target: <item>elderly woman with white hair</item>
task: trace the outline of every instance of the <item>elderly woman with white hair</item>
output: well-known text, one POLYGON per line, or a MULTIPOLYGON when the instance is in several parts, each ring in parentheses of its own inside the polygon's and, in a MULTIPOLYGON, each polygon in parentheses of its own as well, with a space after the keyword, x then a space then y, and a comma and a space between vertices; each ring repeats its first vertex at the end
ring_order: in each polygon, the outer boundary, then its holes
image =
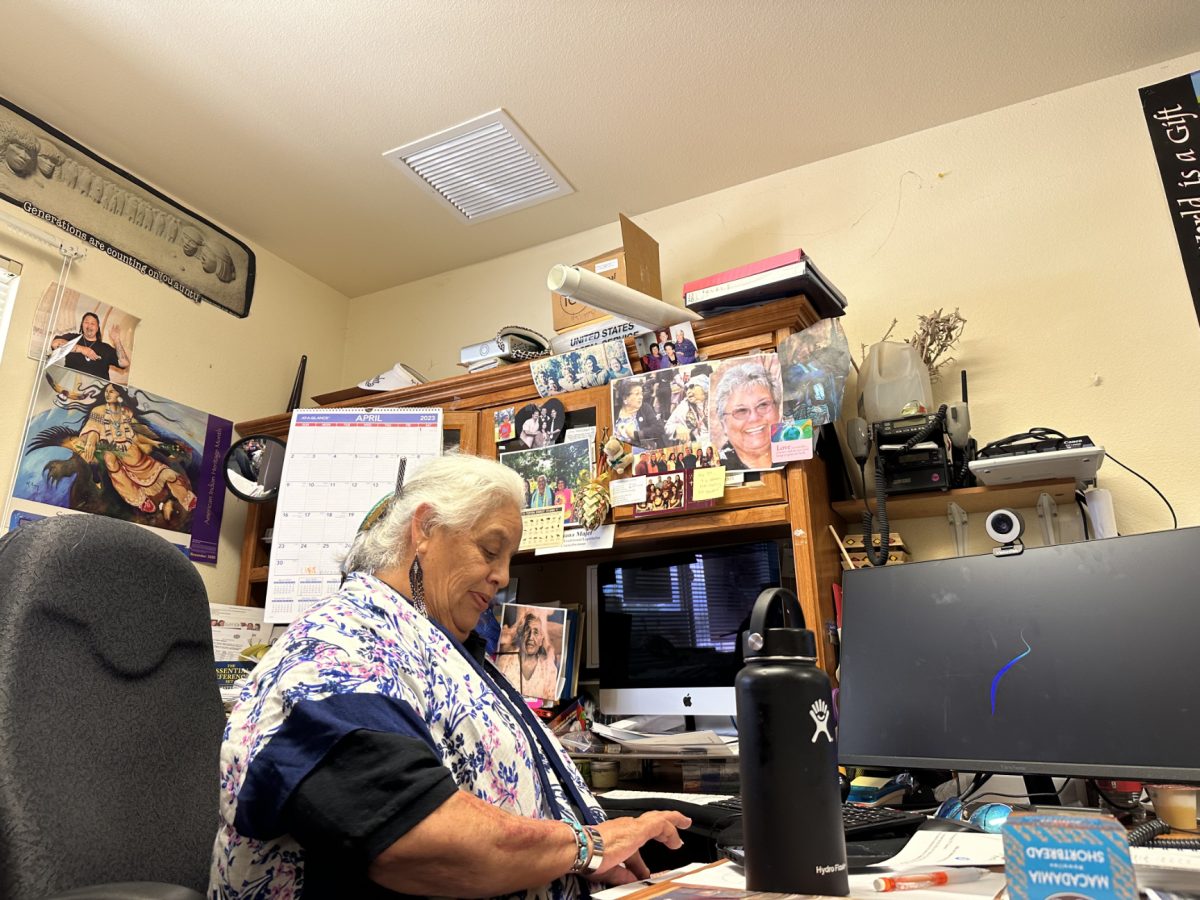
POLYGON ((682 814, 662 810, 607 822, 570 759, 495 669, 484 661, 477 624, 509 577, 509 563, 520 542, 523 493, 519 476, 495 462, 453 453, 427 463, 402 487, 381 517, 355 539, 343 566, 348 574, 340 591, 297 619, 256 668, 230 716, 221 753, 221 822, 216 841, 210 887, 212 899, 406 896, 567 898, 588 895, 587 881, 616 884, 648 875, 637 850, 650 839, 678 848, 678 830, 691 824, 682 814))
POLYGON ((523 696, 552 700, 557 698, 558 669, 553 652, 549 645, 546 619, 530 610, 524 614, 515 629, 514 640, 514 652, 500 654, 497 661, 498 670, 523 696))
POLYGON ((711 407, 724 432, 725 440, 719 450, 720 462, 728 471, 743 470, 765 470, 776 466, 771 457, 771 436, 774 425, 780 421, 781 385, 779 378, 771 373, 759 359, 753 359, 733 366, 724 372, 712 398, 711 407))

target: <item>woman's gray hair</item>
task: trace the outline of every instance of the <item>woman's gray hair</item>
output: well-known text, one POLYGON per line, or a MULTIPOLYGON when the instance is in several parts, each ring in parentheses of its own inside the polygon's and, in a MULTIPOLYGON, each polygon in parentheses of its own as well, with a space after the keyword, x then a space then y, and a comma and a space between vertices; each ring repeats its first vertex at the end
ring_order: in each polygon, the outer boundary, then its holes
POLYGON ((420 506, 428 505, 432 510, 429 526, 459 531, 469 529, 507 503, 521 509, 524 505, 524 490, 521 477, 514 471, 494 461, 452 451, 423 464, 405 483, 402 489, 378 521, 356 536, 342 563, 342 572, 362 571, 372 573, 398 565, 407 554, 413 517, 420 506))
POLYGON ((781 402, 779 383, 771 375, 761 362, 749 361, 737 365, 726 371, 722 377, 715 394, 716 413, 718 420, 723 420, 726 413, 726 407, 730 394, 739 389, 756 384, 761 384, 770 394, 774 403, 778 407, 781 402))

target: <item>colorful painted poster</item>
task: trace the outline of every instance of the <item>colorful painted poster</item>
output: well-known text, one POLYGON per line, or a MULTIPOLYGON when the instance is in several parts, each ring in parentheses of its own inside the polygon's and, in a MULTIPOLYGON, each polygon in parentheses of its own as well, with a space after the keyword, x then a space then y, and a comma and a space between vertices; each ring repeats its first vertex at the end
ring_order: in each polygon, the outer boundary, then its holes
POLYGON ((225 490, 220 467, 231 440, 232 422, 129 386, 119 385, 59 366, 46 368, 43 380, 38 386, 17 469, 12 502, 13 514, 53 515, 57 510, 110 516, 146 527, 185 549, 194 562, 216 563, 225 490))

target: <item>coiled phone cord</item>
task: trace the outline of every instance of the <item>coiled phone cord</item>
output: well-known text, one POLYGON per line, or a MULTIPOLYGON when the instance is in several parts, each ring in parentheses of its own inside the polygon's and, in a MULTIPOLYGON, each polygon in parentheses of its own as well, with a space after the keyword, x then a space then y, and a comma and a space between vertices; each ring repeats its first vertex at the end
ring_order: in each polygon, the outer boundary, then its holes
MULTIPOLYGON (((886 494, 883 468, 880 464, 880 450, 876 443, 875 487, 877 515, 873 515, 868 506, 863 515, 864 550, 871 565, 876 567, 886 565, 890 557, 890 533, 886 509, 886 494), (877 517, 880 529, 880 548, 877 556, 874 543, 873 521, 877 517)), ((906 452, 928 437, 938 425, 944 426, 948 408, 947 404, 942 404, 929 422, 916 434, 909 438, 903 445, 900 452, 906 452)))

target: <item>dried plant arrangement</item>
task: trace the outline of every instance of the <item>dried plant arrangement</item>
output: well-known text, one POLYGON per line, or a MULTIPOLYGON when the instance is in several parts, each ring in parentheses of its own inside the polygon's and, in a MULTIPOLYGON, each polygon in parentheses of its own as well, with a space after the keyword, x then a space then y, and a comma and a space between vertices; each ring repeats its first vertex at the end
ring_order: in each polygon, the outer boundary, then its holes
MULTIPOLYGON (((940 378, 942 369, 954 361, 954 357, 946 355, 956 346, 963 333, 967 319, 962 317, 958 308, 951 313, 946 313, 940 308, 927 315, 918 315, 918 326, 913 336, 905 342, 916 347, 929 371, 931 382, 936 383, 940 378)), ((898 319, 893 319, 892 323, 879 342, 887 341, 898 324, 898 319)), ((867 355, 868 345, 861 345, 863 358, 867 355)))

